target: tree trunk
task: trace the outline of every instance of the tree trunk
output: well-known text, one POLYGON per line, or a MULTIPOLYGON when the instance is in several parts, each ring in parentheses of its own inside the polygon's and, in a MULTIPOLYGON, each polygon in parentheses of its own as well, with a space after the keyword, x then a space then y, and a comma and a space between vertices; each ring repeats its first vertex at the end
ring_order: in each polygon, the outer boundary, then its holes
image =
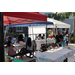
POLYGON ((73 25, 74 31, 74 39, 75 37, 75 16, 74 19, 74 27, 73 25))

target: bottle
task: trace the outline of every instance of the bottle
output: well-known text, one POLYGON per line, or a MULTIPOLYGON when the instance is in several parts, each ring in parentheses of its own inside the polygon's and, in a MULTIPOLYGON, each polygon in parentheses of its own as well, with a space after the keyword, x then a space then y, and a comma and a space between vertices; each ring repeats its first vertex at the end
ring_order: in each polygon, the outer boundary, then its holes
POLYGON ((5 62, 7 62, 7 57, 5 55, 5 62))

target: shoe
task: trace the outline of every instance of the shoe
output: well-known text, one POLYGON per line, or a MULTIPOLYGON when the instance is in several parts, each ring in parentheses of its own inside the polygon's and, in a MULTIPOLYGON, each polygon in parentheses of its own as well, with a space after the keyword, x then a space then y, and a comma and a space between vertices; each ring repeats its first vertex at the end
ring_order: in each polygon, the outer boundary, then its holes
POLYGON ((31 54, 30 56, 26 56, 29 58, 33 58, 33 56, 31 54))

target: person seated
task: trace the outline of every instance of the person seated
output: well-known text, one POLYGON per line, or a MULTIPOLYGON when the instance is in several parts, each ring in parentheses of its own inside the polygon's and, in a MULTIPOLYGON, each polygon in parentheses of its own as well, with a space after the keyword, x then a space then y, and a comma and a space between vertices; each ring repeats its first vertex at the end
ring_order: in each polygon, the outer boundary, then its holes
POLYGON ((18 41, 16 42, 20 43, 20 41, 25 42, 25 41, 22 34, 21 33, 18 37, 18 41))
POLYGON ((43 37, 42 35, 41 39, 45 39, 45 34, 43 34, 43 37))
POLYGON ((18 39, 17 44, 18 42, 21 46, 25 47, 25 41, 22 34, 21 33, 18 37, 18 39))
POLYGON ((30 58, 32 54, 32 53, 34 50, 35 49, 34 46, 33 42, 31 42, 31 38, 29 36, 28 39, 26 43, 26 48, 22 48, 20 52, 17 54, 12 57, 14 57, 19 55, 21 60, 22 59, 23 55, 27 55, 25 54, 30 53, 30 58))
POLYGON ((8 50, 8 55, 11 56, 16 55, 16 51, 14 49, 13 45, 11 43, 11 37, 8 37, 8 41, 6 42, 7 46, 6 46, 8 50))
POLYGON ((44 52, 47 51, 46 47, 44 46, 41 47, 42 51, 40 52, 44 52))
POLYGON ((38 39, 39 40, 41 40, 41 34, 39 34, 38 39))
POLYGON ((32 54, 32 50, 33 52, 36 48, 36 46, 35 41, 32 42, 30 37, 29 37, 26 43, 26 47, 27 51, 25 52, 30 53, 30 57, 32 54))
POLYGON ((5 47, 10 47, 11 43, 11 37, 9 35, 8 40, 7 42, 5 39, 5 43, 7 46, 5 47))

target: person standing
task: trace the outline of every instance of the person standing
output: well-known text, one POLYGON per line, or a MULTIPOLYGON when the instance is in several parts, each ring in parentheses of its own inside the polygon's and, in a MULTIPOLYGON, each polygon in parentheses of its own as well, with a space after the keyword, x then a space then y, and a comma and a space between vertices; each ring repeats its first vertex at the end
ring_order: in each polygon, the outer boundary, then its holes
POLYGON ((69 42, 68 37, 68 33, 66 36, 66 46, 68 46, 68 40, 69 42))
POLYGON ((64 34, 65 36, 68 32, 67 28, 65 28, 64 34))
POLYGON ((8 50, 8 55, 11 56, 16 55, 16 51, 14 49, 12 44, 11 43, 11 37, 8 37, 8 41, 4 44, 7 44, 7 46, 6 46, 8 50))
POLYGON ((65 48, 66 42, 66 35, 63 35, 63 45, 65 48))
POLYGON ((62 36, 58 30, 58 32, 56 36, 56 45, 57 43, 60 47, 63 46, 63 34, 62 36))

